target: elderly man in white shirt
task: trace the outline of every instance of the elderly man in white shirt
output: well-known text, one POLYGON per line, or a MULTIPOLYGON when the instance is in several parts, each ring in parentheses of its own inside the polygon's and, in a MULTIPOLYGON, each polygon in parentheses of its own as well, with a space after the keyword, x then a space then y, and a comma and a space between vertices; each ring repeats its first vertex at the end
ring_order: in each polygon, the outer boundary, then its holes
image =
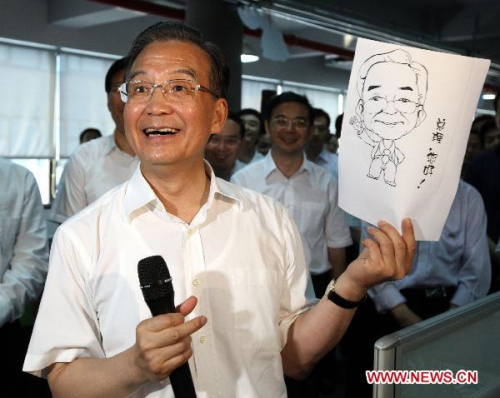
POLYGON ((402 236, 392 226, 383 222, 371 231, 375 238, 366 240, 366 250, 331 287, 328 294, 314 306, 306 293, 308 281, 299 234, 284 208, 272 199, 235 186, 215 177, 203 158, 204 148, 211 134, 220 132, 227 115, 226 95, 229 77, 227 65, 218 47, 202 39, 200 32, 177 23, 161 22, 146 29, 135 41, 129 54, 131 62, 126 82, 121 87, 127 138, 142 162, 131 180, 110 192, 60 227, 55 234, 48 278, 24 367, 25 371, 48 377, 54 396, 102 397, 174 397, 169 375, 188 361, 197 397, 286 397, 283 373, 295 377, 304 376, 323 354, 333 347, 345 331, 357 305, 371 285, 393 278, 401 278, 408 272, 415 244, 411 221, 404 220, 402 236), (137 276, 137 261, 154 254, 163 256, 168 263, 176 294, 178 312, 151 317, 142 295, 137 276))
POLYGON ((28 305, 37 299, 43 288, 46 277, 48 264, 48 248, 46 224, 43 214, 43 207, 38 187, 33 174, 23 167, 6 160, 0 158, 0 340, 2 356, 4 367, 2 374, 4 382, 2 387, 7 391, 16 391, 20 396, 27 392, 26 380, 22 380, 22 362, 27 343, 23 341, 23 337, 19 320, 28 305))
POLYGON ((109 190, 121 184, 129 179, 138 165, 138 159, 135 155, 134 151, 126 139, 123 122, 123 106, 118 89, 124 80, 125 69, 129 60, 125 57, 114 62, 110 67, 105 78, 105 88, 108 100, 108 108, 115 123, 115 129, 112 135, 99 138, 80 145, 71 157, 63 173, 56 197, 49 215, 48 219, 60 224, 99 198, 109 190))

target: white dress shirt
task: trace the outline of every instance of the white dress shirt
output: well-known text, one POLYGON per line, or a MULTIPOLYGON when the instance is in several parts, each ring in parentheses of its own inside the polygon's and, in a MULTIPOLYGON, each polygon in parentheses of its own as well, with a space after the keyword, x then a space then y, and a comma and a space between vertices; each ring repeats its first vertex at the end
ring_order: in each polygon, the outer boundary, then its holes
MULTIPOLYGON (((191 316, 205 315, 209 322, 192 336, 193 357, 189 361, 198 397, 230 398, 239 397, 287 397, 280 354, 285 344, 289 328, 298 315, 312 304, 314 295, 305 265, 300 237, 295 225, 281 205, 268 197, 233 185, 215 177, 206 164, 212 178, 208 199, 189 225, 167 212, 138 169, 130 181, 115 189, 59 227, 55 234, 47 282, 24 366, 26 371, 40 376, 53 362, 69 362, 79 357, 108 357, 118 354, 134 344, 137 323, 152 316, 140 291, 137 273, 138 261, 152 255, 160 255, 165 259, 173 279, 176 306, 191 295, 198 297, 199 302, 191 316)), ((133 397, 174 397, 168 378, 164 383, 151 382, 135 393, 133 397)))
POLYGON ((57 195, 48 218, 53 222, 61 223, 99 198, 109 190, 125 182, 130 178, 138 164, 138 158, 128 154, 117 147, 113 135, 95 139, 80 145, 71 157, 63 173, 57 195))
POLYGON ((36 299, 42 290, 47 272, 48 254, 46 223, 43 214, 43 206, 39 190, 34 176, 25 168, 4 159, 0 159, 0 327, 19 318, 22 314, 27 304, 36 299))
POLYGON ((289 179, 277 168, 270 151, 265 158, 255 163, 249 165, 232 176, 231 181, 238 185, 263 193, 277 200, 285 206, 295 220, 303 239, 306 262, 312 274, 323 274, 331 269, 328 259, 328 248, 342 248, 352 244, 349 227, 346 221, 345 213, 339 208, 338 203, 337 185, 332 175, 328 172, 304 158, 304 162, 298 171, 289 179))
MULTIPOLYGON (((401 280, 386 282, 370 289, 369 293, 375 304, 378 312, 384 313, 407 301, 399 291, 406 288, 428 288, 441 286, 456 287, 456 291, 450 301, 453 305, 462 306, 487 295, 490 286, 491 278, 491 267, 486 230, 487 221, 484 205, 480 195, 474 187, 460 180, 457 191, 439 241, 435 242, 419 241, 411 272, 401 280)), ((363 221, 363 233, 362 240, 366 235, 366 229, 367 223, 363 221)))

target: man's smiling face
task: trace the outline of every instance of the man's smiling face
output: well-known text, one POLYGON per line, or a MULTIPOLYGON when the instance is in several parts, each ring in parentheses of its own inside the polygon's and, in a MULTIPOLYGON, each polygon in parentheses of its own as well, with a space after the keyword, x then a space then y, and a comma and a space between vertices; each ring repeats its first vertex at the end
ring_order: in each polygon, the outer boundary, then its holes
POLYGON ((359 110, 366 128, 384 139, 395 140, 407 134, 422 122, 426 115, 419 101, 419 94, 417 84, 417 77, 414 71, 408 65, 389 62, 384 62, 373 65, 368 72, 364 85, 362 103, 359 110))

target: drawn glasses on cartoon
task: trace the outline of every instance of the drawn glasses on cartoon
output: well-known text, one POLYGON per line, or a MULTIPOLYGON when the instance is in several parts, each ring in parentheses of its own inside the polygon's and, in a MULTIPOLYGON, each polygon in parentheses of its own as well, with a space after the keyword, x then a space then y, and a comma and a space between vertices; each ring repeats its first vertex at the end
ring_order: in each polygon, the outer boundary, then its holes
POLYGON ((123 83, 119 88, 121 98, 124 103, 130 102, 139 103, 143 103, 150 100, 156 88, 160 88, 163 95, 167 100, 180 101, 190 101, 195 91, 205 92, 210 94, 215 98, 219 98, 218 95, 209 89, 193 81, 180 79, 173 80, 169 80, 159 84, 155 84, 147 81, 135 80, 123 83))
POLYGON ((288 119, 283 117, 276 117, 278 118, 274 118, 271 122, 272 124, 279 128, 291 128, 291 127, 299 129, 304 129, 309 127, 309 123, 304 119, 298 118, 291 120, 288 119))
POLYGON ((402 113, 409 114, 414 113, 418 106, 422 105, 414 102, 406 98, 398 98, 390 101, 383 97, 379 96, 373 96, 364 102, 365 111, 369 113, 377 113, 385 110, 391 102, 396 110, 402 113))

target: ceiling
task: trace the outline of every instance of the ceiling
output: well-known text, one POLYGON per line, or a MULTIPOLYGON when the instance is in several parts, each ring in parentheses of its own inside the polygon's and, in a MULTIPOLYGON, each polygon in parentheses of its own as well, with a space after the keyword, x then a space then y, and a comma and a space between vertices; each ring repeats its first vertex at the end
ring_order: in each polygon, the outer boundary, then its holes
MULTIPOLYGON (((429 49, 442 50, 464 55, 490 59, 492 63, 487 79, 486 89, 493 92, 500 91, 500 0, 350 0, 346 1, 334 0, 220 0, 237 5, 248 14, 261 16, 269 21, 282 32, 288 54, 286 59, 311 58, 321 58, 326 66, 349 71, 357 37, 397 43, 429 49)), ((176 19, 183 19, 186 6, 186 0, 92 0, 97 3, 106 4, 176 19)), ((262 29, 252 29, 247 24, 244 41, 259 49, 263 49, 262 29)))
POLYGON ((315 57, 313 49, 317 48, 319 52, 330 52, 330 63, 334 65, 337 58, 339 67, 350 65, 342 59, 352 57, 356 42, 355 38, 360 37, 389 42, 393 42, 427 49, 442 50, 463 55, 489 59, 492 61, 487 81, 494 92, 500 88, 500 1, 496 0, 352 0, 347 1, 331 0, 278 0, 274 1, 240 1, 248 6, 259 7, 268 11, 283 33, 307 41, 304 46, 296 45, 289 46, 293 57, 308 54, 315 57))

